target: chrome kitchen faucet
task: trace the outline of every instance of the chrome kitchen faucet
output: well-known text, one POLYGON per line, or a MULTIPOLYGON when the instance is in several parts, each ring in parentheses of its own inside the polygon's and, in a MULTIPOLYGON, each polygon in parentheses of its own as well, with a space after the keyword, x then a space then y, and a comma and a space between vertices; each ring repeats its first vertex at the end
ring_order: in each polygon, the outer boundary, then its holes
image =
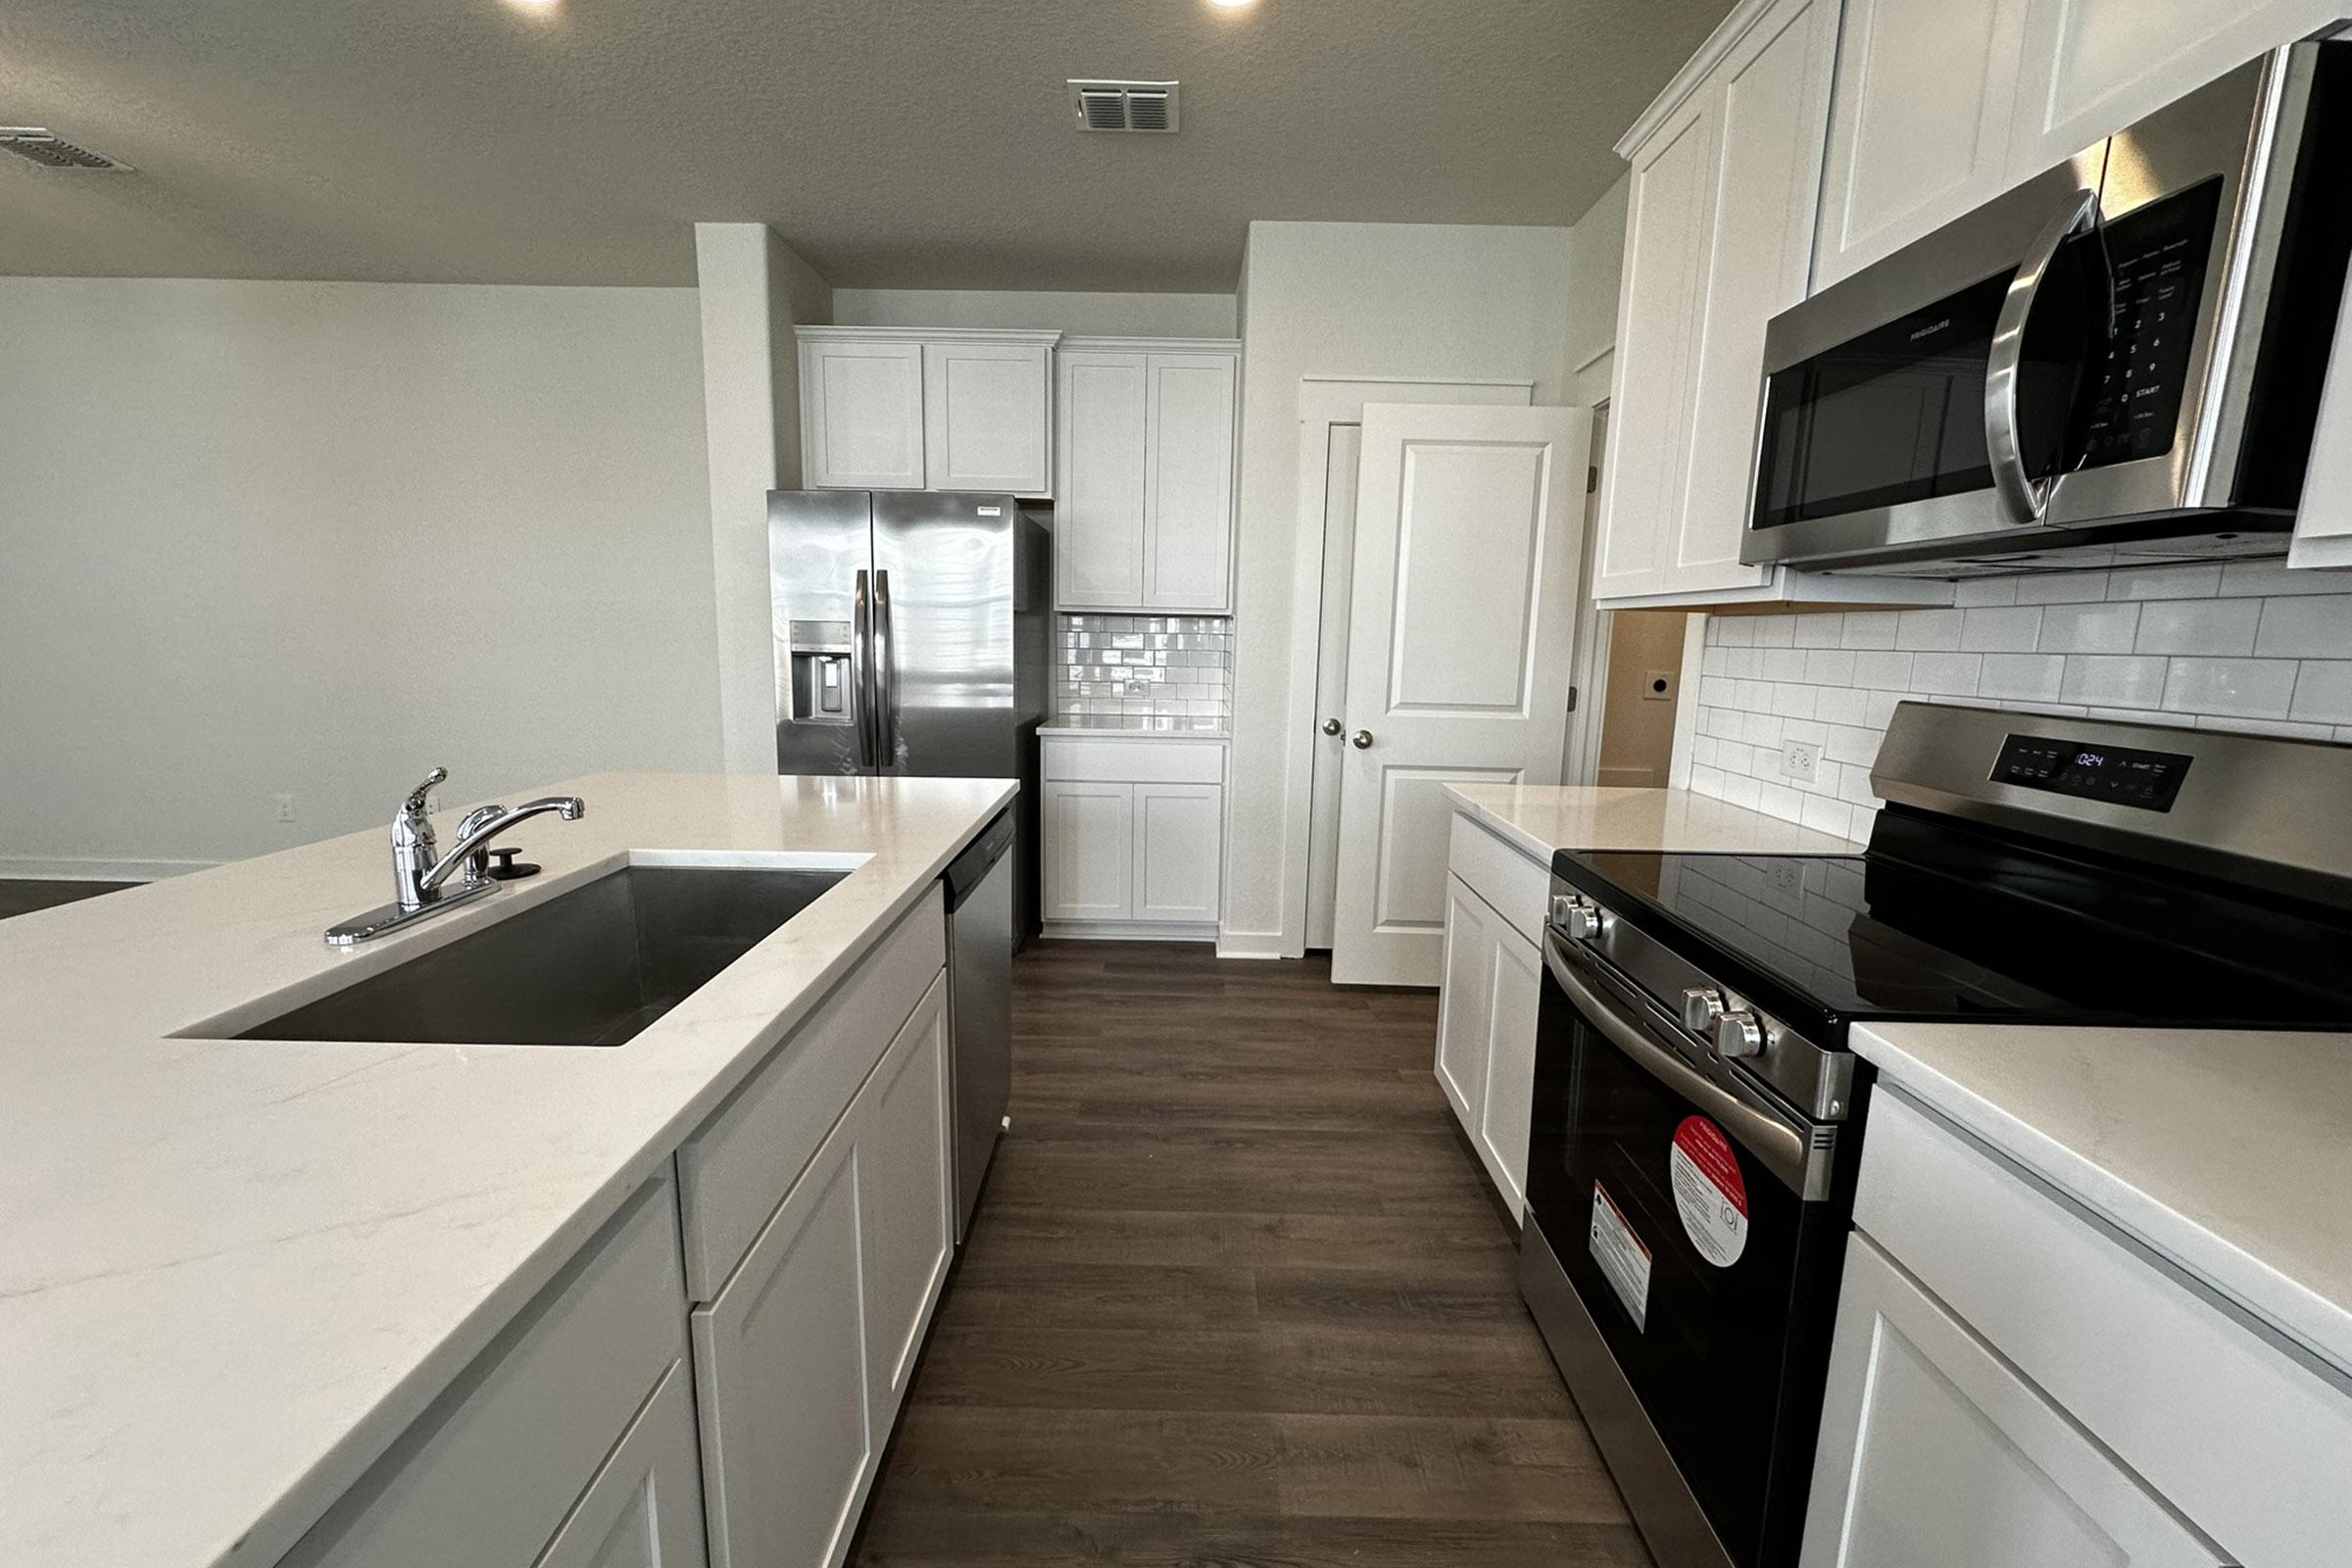
POLYGON ((396 902, 330 928, 324 936, 329 946, 351 946, 491 891, 499 884, 488 873, 488 842, 525 819, 551 812, 569 822, 586 814, 583 801, 575 796, 540 798, 512 808, 497 804, 477 808, 461 820, 457 842, 442 856, 427 810, 431 791, 448 777, 445 767, 436 767, 408 796, 393 820, 390 833, 396 889, 396 902), (466 873, 452 886, 446 884, 462 863, 466 873))

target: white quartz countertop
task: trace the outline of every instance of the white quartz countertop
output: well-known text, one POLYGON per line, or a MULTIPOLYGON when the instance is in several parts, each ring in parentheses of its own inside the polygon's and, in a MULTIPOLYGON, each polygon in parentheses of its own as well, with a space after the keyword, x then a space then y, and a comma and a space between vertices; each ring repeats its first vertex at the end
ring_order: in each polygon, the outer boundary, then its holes
POLYGON ((1460 808, 1527 854, 1547 863, 1557 850, 1605 850, 1698 854, 1852 854, 1862 850, 1858 843, 1688 790, 1448 783, 1446 792, 1460 808))
POLYGON ((2352 1035, 2315 1033, 1943 1024, 1855 1024, 1849 1040, 1889 1083, 1952 1120, 2257 1318, 2346 1373, 2352 1373, 2352 1035))
POLYGON ((1062 715, 1041 725, 1039 733, 1045 736, 1087 736, 1112 734, 1123 736, 1221 740, 1231 737, 1228 720, 1202 716, 1104 714, 1062 715))
POLYGON ((390 857, 381 827, 0 923, 0 1563, 56 1568, 273 1563, 848 970, 1013 795, 1009 781, 619 774, 555 786, 588 802, 582 821, 534 820, 514 834, 545 874, 353 951, 325 948, 322 929, 386 900, 390 857), (300 1003, 658 851, 730 864, 794 854, 855 859, 858 869, 743 959, 624 1046, 601 1049, 213 1041, 172 1038, 197 1022, 300 1003))

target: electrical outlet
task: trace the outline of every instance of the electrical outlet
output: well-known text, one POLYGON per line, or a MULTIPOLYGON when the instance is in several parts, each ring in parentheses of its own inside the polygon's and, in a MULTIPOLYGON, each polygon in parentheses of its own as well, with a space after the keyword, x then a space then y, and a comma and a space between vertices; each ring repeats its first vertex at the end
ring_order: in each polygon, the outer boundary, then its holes
POLYGON ((1790 740, 1783 749, 1783 771, 1785 776, 1806 784, 1816 782, 1819 762, 1819 747, 1813 743, 1790 740))
POLYGON ((274 796, 275 818, 278 823, 293 823, 296 819, 295 797, 290 793, 279 793, 274 796))
POLYGON ((1645 678, 1642 696, 1644 700, 1668 701, 1672 699, 1674 690, 1674 672, 1667 670, 1651 670, 1645 678))

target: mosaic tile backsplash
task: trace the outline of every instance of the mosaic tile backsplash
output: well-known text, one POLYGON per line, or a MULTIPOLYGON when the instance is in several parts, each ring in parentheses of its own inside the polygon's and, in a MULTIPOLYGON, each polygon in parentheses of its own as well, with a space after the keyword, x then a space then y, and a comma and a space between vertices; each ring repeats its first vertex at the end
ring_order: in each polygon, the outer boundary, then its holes
POLYGON ((1226 719, 1230 717, 1233 662, 1231 619, 1221 616, 1067 613, 1057 616, 1055 711, 1064 716, 1117 714, 1226 719))
POLYGON ((1690 781, 1693 790, 1830 832, 1867 838, 1879 806, 1867 775, 1897 701, 1961 702, 2048 713, 2352 741, 2352 572, 2289 571, 2279 563, 2254 563, 2056 574, 1961 583, 1953 609, 1714 616, 1707 622, 1690 781), (1806 783, 1787 775, 1783 748, 1794 740, 1820 747, 1816 778, 1806 783))

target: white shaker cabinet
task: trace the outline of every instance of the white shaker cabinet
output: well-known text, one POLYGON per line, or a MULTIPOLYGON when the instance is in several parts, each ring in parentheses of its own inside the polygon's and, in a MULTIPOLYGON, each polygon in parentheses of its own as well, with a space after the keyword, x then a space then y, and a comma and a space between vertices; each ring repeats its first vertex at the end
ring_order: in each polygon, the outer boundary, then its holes
POLYGON ((1043 912, 1048 936, 1213 939, 1221 906, 1225 742, 1110 731, 1049 735, 1043 743, 1043 912))
POLYGON ((1061 609, 1076 611, 1161 611, 1223 613, 1230 610, 1238 416, 1239 344, 1176 339, 1071 338, 1056 352, 1056 598, 1061 609))
POLYGON ((701 1476, 691 1372, 682 1362, 674 1365, 592 1483, 534 1568, 699 1568, 707 1561, 701 1494, 701 1476))
POLYGON ((1753 0, 1734 12, 1618 147, 1633 168, 1593 593, 1604 607, 1949 598, 1940 584, 1852 582, 1741 563, 1767 322, 1806 294, 1838 20, 1837 0, 1753 0))
POLYGON ((838 1564, 844 1557, 946 1273, 951 1239, 944 980, 937 977, 726 1285, 691 1316, 712 1568, 838 1564))
POLYGON ((2005 188, 2027 0, 1846 0, 1825 167, 1813 288, 1824 288, 1975 207, 2005 188))
POLYGON ((1830 1373, 1816 1481, 1807 1519, 1803 1568, 1983 1568, 1989 1564, 2102 1564, 2117 1568, 2218 1568, 2225 1560, 2029 1382, 1862 1237, 1851 1237, 1838 1298, 1836 1349, 1830 1373))
POLYGON ((1459 811, 1450 828, 1445 938, 1435 1069, 1441 1088, 1514 1223, 1523 1220, 1538 1011, 1543 985, 1542 934, 1550 871, 1459 811))
POLYGON ((804 486, 808 487, 1001 492, 1049 498, 1054 489, 1051 352, 1059 332, 812 326, 798 328, 804 486))

